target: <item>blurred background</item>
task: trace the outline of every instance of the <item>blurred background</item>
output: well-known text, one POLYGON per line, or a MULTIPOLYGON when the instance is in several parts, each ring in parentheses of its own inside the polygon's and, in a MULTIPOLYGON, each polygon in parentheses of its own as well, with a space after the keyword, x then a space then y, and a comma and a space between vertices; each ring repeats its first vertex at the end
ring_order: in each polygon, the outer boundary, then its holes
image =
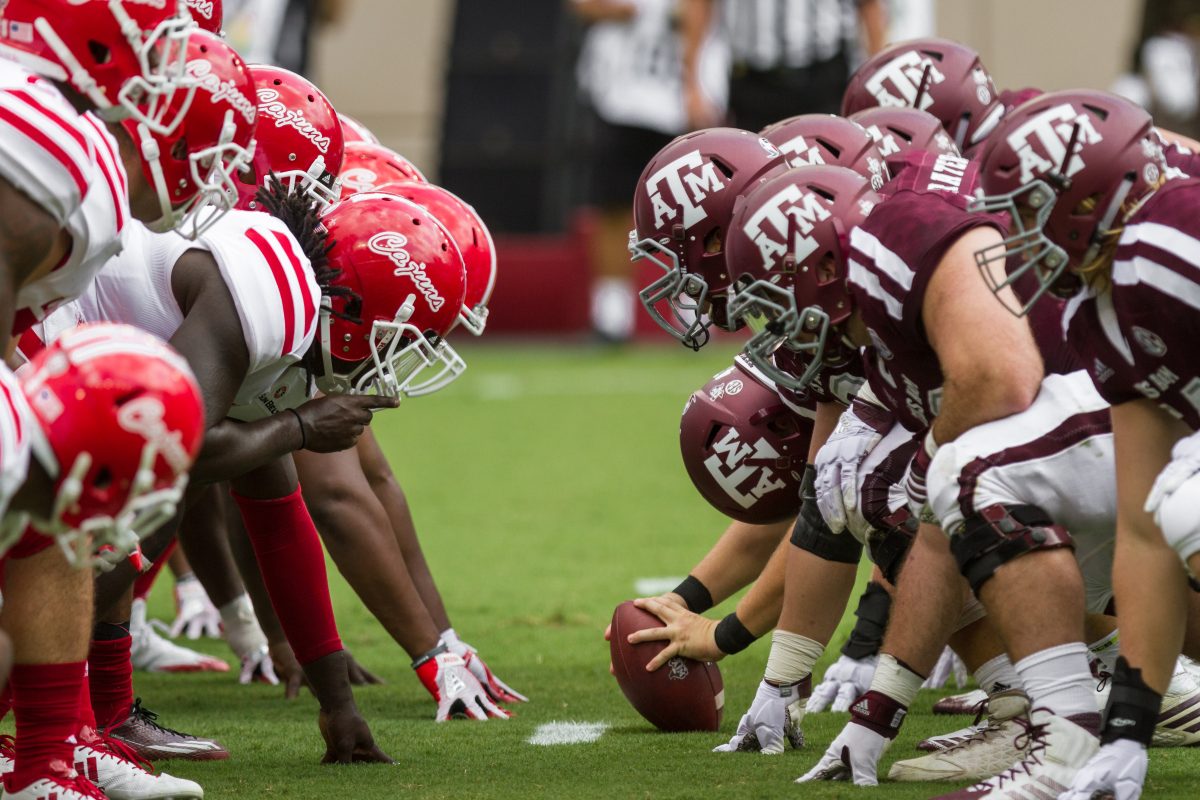
POLYGON ((1200 32, 1199 0, 226 0, 226 31, 252 60, 274 59, 315 79, 340 110, 364 122, 387 145, 406 155, 429 176, 478 207, 497 238, 500 268, 488 334, 624 341, 632 336, 654 337, 653 323, 635 308, 635 290, 654 276, 629 263, 624 249, 633 187, 641 167, 672 135, 727 120, 746 128, 808 111, 834 110, 846 75, 863 56, 887 42, 930 34, 956 39, 978 49, 1001 89, 1034 85, 1047 90, 1084 86, 1118 91, 1149 107, 1165 127, 1197 135, 1197 43, 1200 32))

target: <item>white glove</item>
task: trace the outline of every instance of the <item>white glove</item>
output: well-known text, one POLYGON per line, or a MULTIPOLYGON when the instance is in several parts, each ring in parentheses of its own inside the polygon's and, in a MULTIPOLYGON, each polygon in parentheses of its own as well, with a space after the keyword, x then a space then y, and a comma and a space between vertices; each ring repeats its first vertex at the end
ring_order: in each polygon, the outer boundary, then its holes
POLYGON ((851 778, 856 786, 878 786, 877 769, 883 754, 893 741, 852 720, 843 729, 827 750, 816 766, 795 781, 801 783, 817 780, 834 780, 843 781, 851 778))
POLYGON ((853 700, 869 689, 878 661, 877 654, 857 661, 842 654, 837 661, 827 670, 821 683, 815 687, 807 705, 807 712, 818 713, 827 710, 838 712, 848 711, 853 700))
POLYGON ((968 677, 968 672, 964 663, 950 647, 946 647, 943 651, 932 672, 922 685, 922 688, 940 689, 947 685, 952 675, 957 688, 965 688, 968 677))
POLYGON ((176 639, 182 632, 190 640, 196 640, 202 637, 221 638, 221 616, 209 599, 201 583, 193 576, 176 581, 175 594, 177 615, 169 630, 169 636, 176 639))
POLYGON ((227 643, 243 665, 239 677, 239 683, 245 685, 257 680, 276 686, 279 682, 269 655, 268 642, 259 624, 248 595, 243 594, 221 607, 219 614, 227 643))
POLYGON ((759 752, 765 754, 782 754, 785 749, 785 739, 795 748, 803 747, 804 740, 801 724, 805 713, 801 688, 804 682, 775 687, 764 679, 760 684, 750 709, 740 720, 736 733, 728 743, 715 747, 713 752, 759 752))
POLYGON ((890 415, 882 409, 857 397, 842 414, 837 425, 817 454, 814 466, 816 473, 814 484, 817 506, 826 523, 835 534, 845 531, 856 517, 861 517, 857 492, 857 475, 862 462, 881 439, 890 426, 890 415))
POLYGON ((463 658, 469 670, 476 678, 493 701, 499 703, 528 702, 528 698, 517 692, 497 677, 478 654, 477 649, 459 639, 452 628, 442 633, 442 641, 447 647, 449 651, 463 658))
POLYGON ((1137 800, 1141 795, 1148 765, 1147 749, 1140 743, 1126 739, 1118 739, 1101 747, 1075 776, 1070 788, 1059 796, 1059 800, 1091 800, 1095 797, 1109 797, 1115 800, 1137 800))
POLYGON ((1184 483, 1200 471, 1200 431, 1177 442, 1172 450, 1172 459, 1157 477, 1147 498, 1144 511, 1153 515, 1158 523, 1162 524, 1158 518, 1160 510, 1165 500, 1184 483))
POLYGON ((506 719, 512 716, 493 702, 467 666, 464 658, 446 650, 421 662, 415 667, 418 677, 437 703, 436 721, 441 722, 454 718, 467 718, 484 722, 490 717, 506 719))

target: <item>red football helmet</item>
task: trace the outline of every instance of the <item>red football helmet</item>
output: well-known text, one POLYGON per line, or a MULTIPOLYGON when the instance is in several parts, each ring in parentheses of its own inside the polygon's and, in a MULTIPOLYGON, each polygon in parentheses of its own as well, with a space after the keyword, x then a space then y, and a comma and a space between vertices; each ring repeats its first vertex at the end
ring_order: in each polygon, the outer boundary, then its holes
POLYGON ((96 324, 72 328, 34 357, 21 377, 21 386, 41 427, 34 441, 34 454, 55 482, 55 503, 49 520, 33 519, 34 528, 57 538, 75 563, 85 565, 96 548, 108 546, 130 553, 140 541, 172 516, 181 501, 188 474, 201 445, 206 425, 201 393, 186 361, 164 342, 128 325, 96 324))
POLYGON ((916 151, 928 152, 937 155, 961 156, 959 150, 936 117, 924 111, 908 108, 879 106, 857 112, 849 118, 864 127, 876 142, 891 172, 896 173, 897 167, 909 153, 916 151))
POLYGON ((346 145, 342 169, 339 175, 342 200, 358 192, 369 192, 378 191, 379 187, 388 183, 408 182, 427 183, 426 178, 408 159, 396 152, 381 145, 364 142, 359 142, 346 145))
POLYGON ((878 191, 890 178, 883 156, 875 140, 862 126, 845 118, 829 114, 805 114, 782 120, 763 129, 760 134, 778 147, 789 167, 824 165, 841 166, 855 170, 870 180, 873 188, 878 191))
POLYGON ((751 524, 771 524, 796 517, 800 506, 800 490, 813 427, 812 418, 794 413, 779 398, 774 386, 739 355, 732 366, 718 374, 688 399, 680 423, 680 447, 684 465, 696 489, 716 509, 732 519, 751 524))
POLYGON ((342 126, 345 145, 360 142, 378 145, 381 143, 377 136, 358 120, 345 114, 338 113, 342 126))
POLYGON ((992 77, 982 64, 978 53, 969 47, 945 39, 923 38, 892 45, 866 61, 852 76, 843 96, 842 114, 848 116, 863 109, 878 106, 911 107, 926 111, 937 117, 962 152, 983 141, 999 122, 1005 112, 992 77))
POLYGON ((430 212, 447 230, 462 255, 466 271, 466 289, 463 306, 455 325, 461 324, 474 336, 482 335, 486 325, 487 307, 495 285, 497 264, 495 247, 487 226, 474 208, 446 189, 432 184, 411 182, 383 184, 376 191, 404 197, 430 212))
POLYGON ((1047 290, 1064 297, 1080 289, 1077 276, 1067 274, 1067 269, 1088 264, 1098 253, 1103 240, 1126 210, 1158 187, 1166 171, 1162 146, 1154 132, 1152 119, 1144 109, 1121 97, 1094 90, 1073 90, 1044 94, 1016 108, 989 139, 980 158, 981 199, 973 203, 973 209, 1008 213, 1012 227, 1002 246, 978 252, 975 258, 993 291, 998 293, 1032 271, 1041 287, 1019 308, 1005 302, 1014 313, 1025 314, 1047 290), (1015 265, 1006 276, 1002 265, 1006 260, 1015 265))
POLYGON ((428 394, 453 381, 465 368, 465 363, 444 339, 461 312, 466 286, 466 272, 463 259, 449 233, 428 211, 403 197, 380 193, 360 193, 330 206, 320 218, 332 244, 328 254, 329 268, 336 271, 333 296, 323 298, 320 320, 320 335, 324 374, 316 382, 325 393, 368 392, 401 396, 428 394), (338 295, 339 288, 355 296, 338 295))
POLYGON ((222 31, 223 15, 223 0, 185 0, 186 5, 193 19, 200 28, 210 33, 220 35, 222 31))
POLYGON ((22 63, 29 70, 68 85, 89 101, 106 121, 134 119, 159 134, 169 134, 179 125, 188 103, 174 95, 189 93, 185 69, 187 38, 196 27, 181 0, 10 0, 0 4, 0 54, 22 63))
POLYGON ((735 200, 763 180, 773 169, 785 167, 779 150, 758 134, 731 128, 713 128, 679 136, 656 154, 640 176, 633 200, 635 229, 630 233, 630 252, 634 260, 648 258, 665 274, 638 293, 643 306, 661 328, 689 347, 697 350, 707 342, 709 321, 704 317, 712 300, 721 300, 732 280, 725 263, 724 238, 735 200), (659 310, 659 305, 667 305, 667 314, 659 310))
POLYGON ((196 87, 182 125, 169 135, 153 133, 145 124, 127 120, 123 124, 138 148, 144 174, 157 193, 163 217, 148 227, 159 233, 174 228, 187 238, 196 239, 237 203, 240 173, 248 170, 255 147, 253 139, 257 116, 253 81, 241 57, 218 35, 198 30, 190 36, 186 73, 196 87))
POLYGON ((341 122, 328 99, 308 80, 285 69, 262 65, 252 65, 249 69, 257 91, 258 121, 256 132, 257 147, 252 160, 252 169, 243 173, 239 182, 238 209, 259 210, 255 195, 269 175, 274 173, 285 187, 290 188, 297 185, 319 204, 329 204, 338 199, 340 191, 337 178, 342 168, 344 148, 341 122))
POLYGON ((737 274, 737 290, 728 303, 729 316, 742 318, 754 332, 744 351, 755 367, 780 386, 800 391, 827 366, 836 367, 857 356, 856 348, 842 342, 834 327, 848 319, 854 308, 847 281, 850 230, 861 223, 881 200, 864 177, 843 167, 822 166, 793 169, 770 180, 740 200, 735 209, 726 246, 730 266, 737 274), (809 360, 800 376, 777 367, 772 356, 782 346, 809 360))

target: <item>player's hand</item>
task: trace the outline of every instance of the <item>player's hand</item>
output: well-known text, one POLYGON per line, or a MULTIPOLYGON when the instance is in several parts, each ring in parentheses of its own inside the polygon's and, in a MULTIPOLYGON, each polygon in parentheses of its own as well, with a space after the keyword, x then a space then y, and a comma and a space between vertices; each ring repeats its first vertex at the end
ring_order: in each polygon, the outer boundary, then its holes
POLYGON ((947 646, 943 651, 933 670, 923 684, 922 688, 940 689, 947 685, 951 677, 953 677, 957 688, 965 688, 968 677, 968 672, 965 665, 952 648, 947 646))
POLYGON ((779 687, 763 680, 760 684, 750 709, 740 720, 736 733, 728 743, 715 747, 713 752, 759 752, 763 754, 782 754, 785 749, 785 742, 797 749, 803 747, 804 739, 801 724, 805 714, 804 698, 811 681, 807 680, 779 687))
POLYGON ((934 516, 928 504, 927 474, 936 446, 933 442, 931 435, 927 434, 922 440, 906 471, 902 485, 906 494, 910 511, 921 523, 940 524, 934 516))
POLYGON ((275 671, 267 639, 259 624, 249 597, 244 594, 225 605, 218 611, 227 643, 240 661, 242 666, 238 683, 245 684, 258 681, 277 686, 281 682, 275 671))
POLYGON ((286 641, 278 643, 270 643, 269 648, 269 654, 276 676, 285 689, 285 699, 291 700, 297 698, 301 688, 306 687, 312 692, 312 688, 307 677, 296 659, 290 645, 286 641))
POLYGON ((372 409, 393 408, 398 405, 398 399, 379 395, 327 395, 308 401, 296 409, 304 428, 305 449, 319 453, 340 452, 353 446, 372 420, 372 409))
POLYGON ((511 714, 495 704, 469 669, 463 658, 449 651, 444 651, 416 667, 418 677, 437 703, 436 721, 441 722, 454 718, 484 721, 490 718, 508 719, 511 714))
POLYGON ((326 744, 326 751, 321 760, 321 764, 380 763, 395 763, 392 759, 375 744, 369 727, 356 708, 351 704, 333 711, 320 710, 318 718, 319 728, 326 744))
POLYGON ((878 786, 877 770, 879 762, 892 740, 852 720, 843 729, 816 765, 795 782, 802 783, 811 781, 850 780, 857 786, 878 786))
POLYGON ((202 637, 213 638, 221 638, 221 616, 208 597, 200 581, 193 577, 177 580, 174 591, 177 613, 169 631, 170 638, 176 638, 182 634, 189 640, 197 640, 202 637))
POLYGON ((856 398, 842 414, 833 432, 818 452, 815 461, 815 492, 820 513, 833 532, 840 533, 847 530, 856 515, 861 515, 857 493, 857 475, 863 461, 894 422, 891 414, 872 403, 856 398))
POLYGON ((805 709, 810 713, 817 713, 828 710, 835 712, 846 712, 854 699, 868 690, 878 661, 877 654, 857 661, 842 654, 837 661, 828 668, 821 683, 815 687, 805 709))
POLYGON ((719 109, 708 96, 699 81, 691 80, 685 82, 685 109, 690 130, 698 130, 719 125, 723 122, 722 115, 719 109))
POLYGON ((454 641, 446 641, 447 648, 464 659, 468 668, 494 703, 508 703, 527 702, 528 698, 514 690, 496 676, 479 655, 477 649, 455 637, 454 641))
POLYGON ((1141 796, 1148 765, 1148 752, 1142 744, 1126 739, 1118 739, 1101 747, 1077 774, 1068 790, 1059 796, 1060 800, 1092 800, 1096 798, 1110 798, 1114 800, 1136 800, 1141 796))
POLYGON ((682 656, 704 661, 716 661, 726 656, 717 646, 715 639, 716 621, 691 612, 681 603, 667 601, 657 598, 635 598, 634 605, 653 614, 663 621, 665 627, 644 629, 628 635, 628 642, 635 644, 652 641, 668 641, 667 646, 647 664, 647 671, 654 671, 676 656, 682 656))
POLYGON ((349 650, 345 650, 345 657, 347 665, 347 670, 350 683, 355 686, 368 685, 381 685, 385 683, 383 680, 368 670, 356 661, 349 650))

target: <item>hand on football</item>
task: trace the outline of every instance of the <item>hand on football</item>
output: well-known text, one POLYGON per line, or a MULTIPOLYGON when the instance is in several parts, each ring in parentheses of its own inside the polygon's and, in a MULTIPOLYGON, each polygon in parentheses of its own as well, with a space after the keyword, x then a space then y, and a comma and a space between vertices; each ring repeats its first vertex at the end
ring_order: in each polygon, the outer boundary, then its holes
POLYGON ((879 658, 875 655, 862 659, 852 659, 842 654, 837 661, 828 668, 821 683, 815 687, 806 709, 810 713, 816 713, 828 710, 835 712, 844 712, 848 710, 852 701, 869 688, 879 658))
POLYGON ((308 401, 296 409, 304 428, 305 449, 320 453, 339 452, 352 447, 372 420, 372 409, 393 408, 398 405, 398 399, 379 395, 327 395, 308 401))
POLYGON ((715 639, 716 621, 691 612, 682 603, 657 598, 640 598, 633 601, 636 606, 653 614, 663 621, 665 627, 636 631, 628 636, 628 641, 634 644, 652 641, 668 641, 667 646, 647 664, 647 671, 654 671, 678 655, 704 661, 714 661, 723 658, 725 654, 717 647, 715 639))
POLYGON ((805 714, 804 699, 801 688, 808 683, 798 683, 779 687, 769 683, 764 679, 760 684, 750 708, 740 721, 736 733, 728 743, 715 747, 713 752, 758 752, 764 754, 782 754, 785 750, 785 742, 797 749, 803 747, 804 739, 801 724, 805 714))

